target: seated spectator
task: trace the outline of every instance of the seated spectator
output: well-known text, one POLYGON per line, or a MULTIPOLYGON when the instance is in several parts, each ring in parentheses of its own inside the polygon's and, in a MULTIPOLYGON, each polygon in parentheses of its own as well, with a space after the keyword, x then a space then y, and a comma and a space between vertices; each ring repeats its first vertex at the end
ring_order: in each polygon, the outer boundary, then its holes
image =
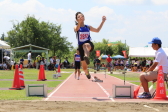
POLYGON ((101 67, 106 67, 104 63, 103 64, 102 62, 101 67))
POLYGON ((68 60, 68 57, 66 57, 64 61, 64 67, 66 68, 70 68, 70 65, 68 64, 70 64, 68 60))
POLYGON ((7 64, 5 63, 2 64, 3 70, 6 70, 7 68, 7 64))
POLYGON ((135 61, 133 66, 132 69, 133 72, 137 72, 138 68, 137 62, 135 61))
POLYGON ((14 63, 15 63, 13 59, 10 64, 11 66, 12 71, 14 68, 14 63))
POLYGON ((3 70, 3 67, 1 62, 0 65, 0 70, 3 70))
POLYGON ((22 64, 22 66, 24 61, 23 56, 20 60, 20 64, 22 64))

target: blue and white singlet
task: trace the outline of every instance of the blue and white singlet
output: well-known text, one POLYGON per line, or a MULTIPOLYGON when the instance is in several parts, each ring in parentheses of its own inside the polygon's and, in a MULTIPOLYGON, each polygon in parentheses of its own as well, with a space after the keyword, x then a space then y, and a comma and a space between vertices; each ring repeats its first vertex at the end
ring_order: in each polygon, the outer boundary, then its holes
POLYGON ((90 41, 91 39, 90 34, 90 30, 88 25, 83 26, 85 27, 79 27, 81 28, 77 31, 78 45, 82 45, 83 44, 87 41, 90 41))
POLYGON ((74 58, 75 62, 80 62, 80 55, 76 54, 75 53, 74 58))

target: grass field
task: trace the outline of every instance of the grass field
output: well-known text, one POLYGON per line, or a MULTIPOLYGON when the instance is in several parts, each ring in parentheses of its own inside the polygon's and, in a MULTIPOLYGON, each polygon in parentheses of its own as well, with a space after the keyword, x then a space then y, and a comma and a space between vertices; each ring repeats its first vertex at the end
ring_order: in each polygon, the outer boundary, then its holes
MULTIPOLYGON (((125 81, 133 83, 133 84, 140 85, 140 82, 139 77, 140 73, 136 72, 127 72, 125 75, 125 81)), ((124 74, 123 74, 118 71, 120 74, 110 74, 110 75, 118 78, 124 80, 124 74)), ((153 83, 149 82, 149 86, 153 83)))
MULTIPOLYGON (((54 72, 56 71, 47 71, 46 69, 45 73, 47 80, 48 81, 37 81, 38 77, 39 70, 33 69, 23 69, 23 72, 25 81, 25 85, 28 84, 46 84, 48 89, 48 93, 50 92, 63 81, 71 74, 74 70, 63 69, 63 70, 68 73, 61 73, 62 77, 60 77, 57 79, 53 79, 52 75, 57 73, 54 72), (25 80, 30 80, 28 81, 25 80)), ((26 93, 25 89, 21 90, 0 90, 0 100, 39 100, 43 98, 41 97, 26 97, 26 93)), ((9 71, 5 70, 1 70, 0 73, 0 88, 11 88, 13 83, 14 73, 14 71, 12 70, 9 71), (11 79, 11 81, 9 80, 10 81, 3 80, 5 79, 11 79)))
MULTIPOLYGON (((44 97, 26 97, 26 93, 25 89, 21 90, 7 90, 7 89, 12 87, 14 75, 14 71, 12 70, 6 71, 8 70, 0 70, 0 100, 40 100, 44 97), (3 88, 6 88, 6 90, 1 89, 3 88)), ((48 89, 48 93, 50 92, 61 83, 71 74, 74 72, 74 69, 61 69, 62 74, 61 72, 62 77, 60 77, 57 79, 53 79, 52 75, 55 74, 55 71, 48 71, 46 70, 45 72, 47 80, 48 81, 37 81, 38 77, 39 70, 33 69, 23 69, 23 72, 25 81, 25 85, 28 84, 46 84, 48 89)), ((140 84, 139 79, 139 73, 133 72, 127 72, 125 75, 125 80, 131 83, 138 85, 140 84)), ((118 78, 124 80, 124 74, 123 74, 118 71, 115 71, 119 73, 120 74, 110 74, 110 75, 118 78)), ((91 69, 89 71, 93 72, 95 70, 91 69)), ((152 84, 150 81, 149 86, 152 84)), ((102 72, 104 72, 104 70, 99 71, 102 72)), ((156 87, 156 84, 153 86, 156 87)), ((167 93, 168 95, 168 90, 167 93)))

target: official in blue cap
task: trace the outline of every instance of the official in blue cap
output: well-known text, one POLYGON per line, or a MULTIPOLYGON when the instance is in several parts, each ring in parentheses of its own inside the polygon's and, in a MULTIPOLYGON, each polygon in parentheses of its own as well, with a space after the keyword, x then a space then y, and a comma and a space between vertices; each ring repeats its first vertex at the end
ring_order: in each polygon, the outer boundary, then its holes
POLYGON ((168 71, 168 61, 167 56, 164 50, 161 48, 162 42, 158 37, 154 37, 151 42, 148 42, 148 44, 152 44, 152 47, 155 51, 156 49, 155 58, 155 59, 153 63, 145 73, 140 74, 140 79, 142 86, 144 90, 144 93, 141 95, 137 97, 143 99, 147 99, 151 98, 151 95, 148 88, 148 82, 151 81, 156 81, 157 79, 158 72, 159 66, 162 66, 164 75, 166 78, 168 71))
POLYGON ((148 44, 162 44, 161 40, 157 37, 154 37, 151 42, 148 42, 148 44))

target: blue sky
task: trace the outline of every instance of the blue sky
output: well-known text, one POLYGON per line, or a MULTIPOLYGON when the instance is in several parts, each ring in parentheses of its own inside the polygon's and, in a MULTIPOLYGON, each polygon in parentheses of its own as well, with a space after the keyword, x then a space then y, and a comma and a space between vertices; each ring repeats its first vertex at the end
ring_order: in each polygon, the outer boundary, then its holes
POLYGON ((162 41, 164 47, 168 47, 168 0, 83 0, 25 0, 0 0, 0 34, 5 33, 11 29, 12 27, 12 22, 10 21, 20 22, 25 19, 27 15, 35 15, 36 19, 40 19, 40 21, 48 21, 59 25, 60 23, 62 26, 62 36, 68 37, 68 41, 72 42, 74 47, 78 46, 77 45, 77 41, 73 30, 75 18, 75 13, 80 10, 85 16, 85 23, 94 27, 98 27, 101 21, 102 16, 106 15, 107 19, 102 29, 99 33, 91 33, 92 40, 98 42, 102 40, 103 38, 108 39, 112 42, 120 40, 127 43, 131 47, 142 47, 146 46, 148 42, 152 40, 153 37, 159 37, 162 41))

